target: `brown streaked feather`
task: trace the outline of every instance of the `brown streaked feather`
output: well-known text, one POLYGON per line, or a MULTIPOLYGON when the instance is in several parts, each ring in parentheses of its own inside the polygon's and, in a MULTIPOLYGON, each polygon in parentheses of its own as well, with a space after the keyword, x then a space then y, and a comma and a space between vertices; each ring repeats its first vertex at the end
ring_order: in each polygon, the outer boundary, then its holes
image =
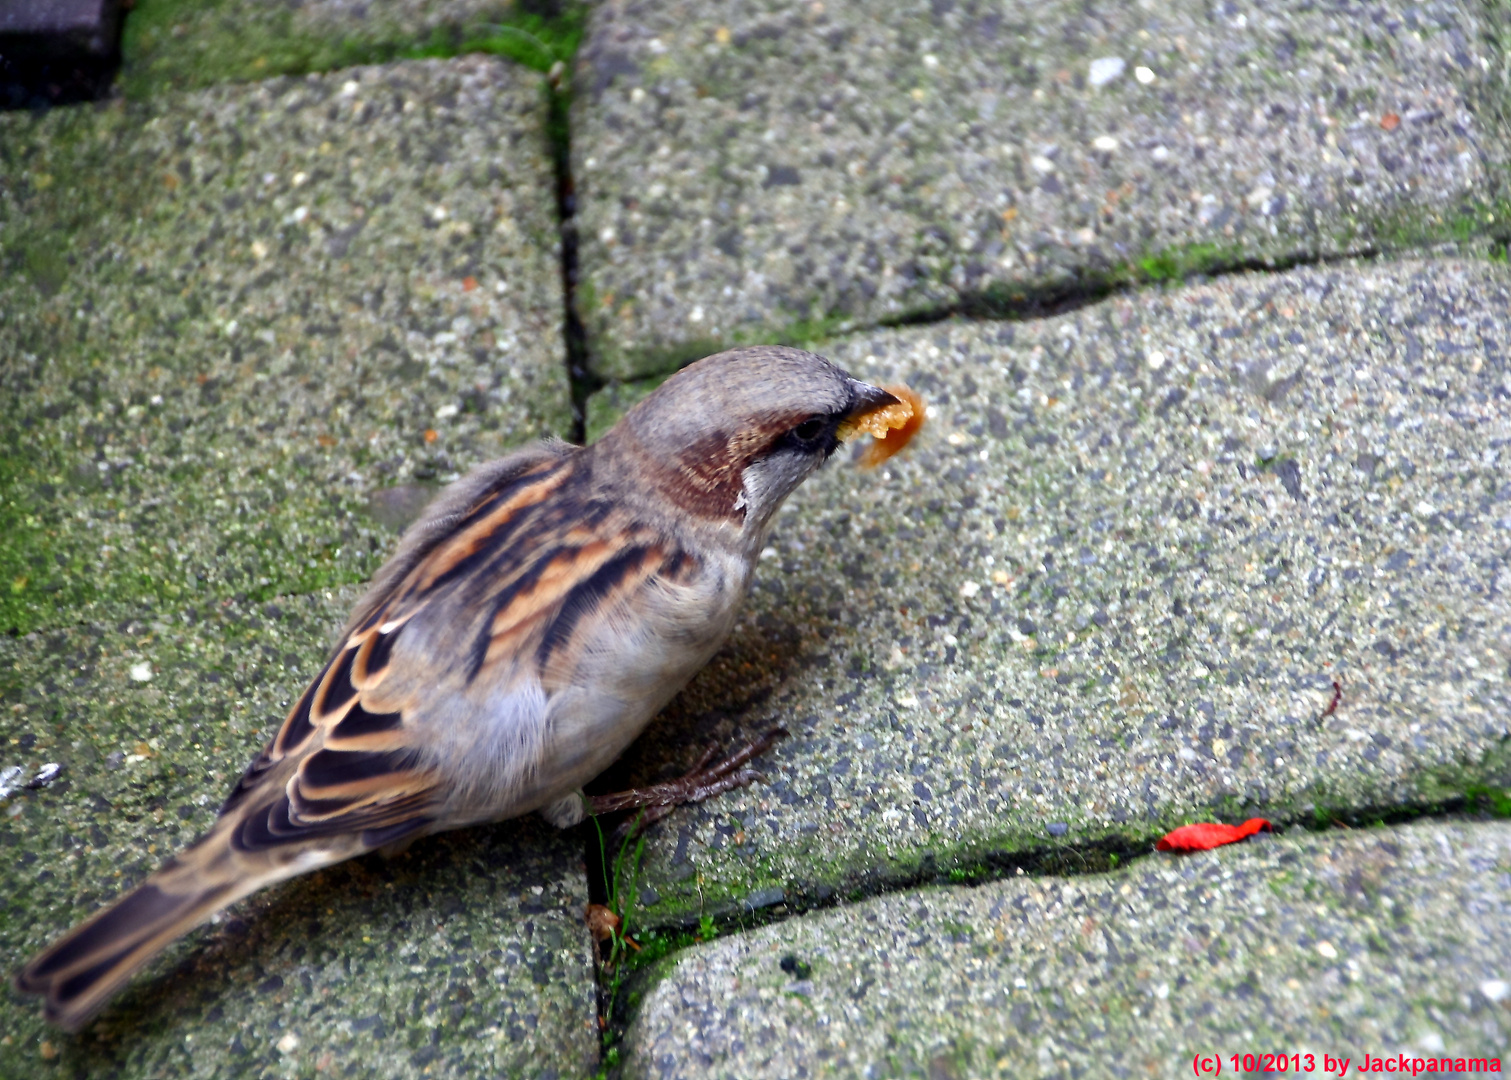
POLYGON ((270 745, 248 770, 245 779, 289 755, 298 753, 317 732, 311 720, 312 704, 330 667, 328 663, 321 675, 316 678, 296 702, 270 745))
POLYGON ((319 687, 311 703, 309 717, 311 724, 323 727, 329 726, 331 719, 343 714, 356 698, 358 691, 352 681, 352 665, 358 649, 348 645, 327 668, 326 672, 319 682, 319 687))
POLYGON ((263 886, 262 880, 244 879, 240 884, 215 874, 202 881, 195 861, 182 861, 182 857, 170 861, 149 880, 95 915, 33 959, 17 977, 16 986, 20 991, 45 995, 44 1014, 49 1021, 73 1032, 88 1022, 131 975, 187 929, 207 919, 213 912, 263 886))
POLYGON ((350 634, 374 624, 380 608, 391 600, 395 585, 406 577, 414 567, 449 536, 459 520, 468 516, 474 517, 491 505, 509 500, 538 473, 547 472, 571 454, 571 448, 564 443, 548 442, 524 448, 505 458, 481 467, 449 488, 428 507, 422 518, 405 533, 396 552, 377 573, 367 594, 357 605, 347 623, 346 633, 350 634))
POLYGON ((402 712, 371 711, 359 703, 348 712, 326 735, 325 744, 326 749, 351 750, 381 750, 397 748, 404 735, 402 712))

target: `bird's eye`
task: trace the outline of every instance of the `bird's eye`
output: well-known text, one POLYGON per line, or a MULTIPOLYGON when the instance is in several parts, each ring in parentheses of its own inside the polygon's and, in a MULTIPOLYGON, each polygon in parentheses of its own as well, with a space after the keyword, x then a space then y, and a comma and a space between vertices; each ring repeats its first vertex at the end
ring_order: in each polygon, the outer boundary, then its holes
POLYGON ((799 425, 794 430, 794 434, 800 439, 806 441, 816 438, 823 429, 823 422, 819 419, 811 419, 799 425))

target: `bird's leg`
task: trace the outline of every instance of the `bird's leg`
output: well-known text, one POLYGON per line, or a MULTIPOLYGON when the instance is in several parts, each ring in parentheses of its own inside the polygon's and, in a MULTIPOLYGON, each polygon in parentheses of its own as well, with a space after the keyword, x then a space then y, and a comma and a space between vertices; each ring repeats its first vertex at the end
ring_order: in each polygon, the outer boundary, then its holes
POLYGON ((726 759, 710 765, 714 750, 705 753, 693 770, 677 779, 627 791, 589 797, 589 812, 596 815, 631 809, 645 809, 638 819, 643 827, 663 817, 676 805, 702 801, 715 795, 750 784, 763 776, 757 770, 741 768, 789 733, 783 728, 777 726, 726 759))

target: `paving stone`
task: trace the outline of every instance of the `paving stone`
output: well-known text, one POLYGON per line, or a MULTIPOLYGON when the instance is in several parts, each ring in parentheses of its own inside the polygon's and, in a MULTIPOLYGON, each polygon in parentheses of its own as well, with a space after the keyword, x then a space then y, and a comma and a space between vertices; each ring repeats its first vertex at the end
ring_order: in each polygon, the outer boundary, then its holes
POLYGON ((677 812, 650 832, 640 882, 657 900, 636 917, 663 926, 783 904, 795 906, 953 874, 970 876, 1007 857, 1093 860, 1097 849, 1139 850, 1166 829, 1193 819, 1361 820, 1378 808, 1432 802, 1511 782, 1511 562, 1509 272, 1503 264, 1442 259, 1231 276, 1208 284, 1127 295, 1033 324, 962 322, 858 334, 822 350, 863 379, 909 382, 930 401, 931 419, 910 449, 873 474, 837 461, 803 485, 780 518, 731 642, 652 726, 608 785, 637 783, 683 772, 706 746, 730 747, 780 722, 793 736, 765 757, 770 782, 677 812))
POLYGON ((0 373, 8 406, 0 422, 0 590, 3 627, 27 629, 148 596, 167 604, 242 594, 258 599, 366 578, 392 545, 392 530, 366 513, 375 488, 435 484, 539 435, 567 432, 571 413, 565 372, 552 172, 543 129, 545 108, 533 76, 494 58, 414 62, 168 96, 145 106, 124 103, 0 117, 0 373))
MULTIPOLYGON (((241 1075, 436 1077, 583 1075, 597 1061, 596 991, 581 913, 586 900, 580 841, 530 820, 424 840, 398 859, 367 858, 264 891, 171 948, 77 1038, 44 1026, 38 1002, 7 989, 0 996, 0 1076, 219 1077, 241 1075)), ((319 662, 359 590, 351 588, 266 603, 208 602, 177 615, 146 613, 116 625, 87 623, 19 638, 0 635, 0 953, 11 968, 206 829, 237 775, 268 737, 319 662), (36 781, 60 765, 50 784, 36 781)))
POLYGON ((1154 856, 1120 873, 1070 878, 1018 878, 978 888, 935 888, 891 896, 778 924, 688 950, 662 968, 627 1035, 625 1077, 930 1077, 1189 1076, 1200 1057, 1222 1059, 1224 1073, 1247 1075, 1243 1055, 1295 1055, 1284 1072, 1339 1076, 1338 1058, 1350 1060, 1348 1075, 1365 1071, 1365 1055, 1392 1061, 1391 1072, 1437 1075, 1441 1059, 1480 1059, 1479 1072, 1504 1069, 1511 945, 1503 931, 1511 906, 1511 825, 1426 822, 1403 827, 1287 836, 1189 857, 1154 856))
POLYGON ((1502 97, 1478 7, 1449 4, 1167 3, 1085 5, 1073 2, 859 4, 855 2, 633 0, 595 7, 578 61, 572 140, 581 238, 581 309, 601 371, 618 379, 665 369, 735 340, 810 340, 826 333, 960 308, 987 312, 1126 280, 1172 279, 1194 269, 1301 261, 1491 228, 1506 149, 1499 118, 1502 97))
POLYGON ((502 52, 545 70, 563 44, 561 31, 573 32, 575 22, 563 19, 563 3, 502 0, 307 0, 294 4, 270 4, 252 0, 139 0, 124 28, 122 85, 127 96, 144 99, 165 89, 201 87, 223 82, 323 70, 420 53, 451 56, 460 50, 502 52))

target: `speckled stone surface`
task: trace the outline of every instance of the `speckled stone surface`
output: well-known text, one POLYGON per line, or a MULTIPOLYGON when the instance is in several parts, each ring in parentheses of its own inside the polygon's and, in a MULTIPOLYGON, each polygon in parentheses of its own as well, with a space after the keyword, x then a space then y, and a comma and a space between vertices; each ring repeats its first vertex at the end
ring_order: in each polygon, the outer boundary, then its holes
POLYGON ((365 60, 385 59, 401 50, 496 33, 502 25, 517 23, 524 4, 517 0, 302 0, 298 3, 268 3, 257 0, 139 0, 124 28, 122 86, 127 95, 144 98, 168 89, 200 87, 235 79, 243 80, 338 67, 365 60))
POLYGON ((586 898, 580 841, 531 819, 422 841, 398 859, 370 857, 259 893, 176 945, 131 984, 94 1025, 75 1038, 44 1026, 38 1003, 9 989, 9 973, 34 951, 205 830, 243 766, 262 745, 318 663, 357 592, 348 589, 262 604, 211 602, 107 625, 91 622, 19 638, 0 636, 0 954, 7 974, 0 995, 0 1077, 111 1076, 122 1078, 267 1076, 448 1077, 567 1077, 587 1074, 597 1057, 595 990, 582 914, 586 898), (36 782, 50 765, 62 766, 50 783, 36 782))
POLYGON ((1364 1071, 1364 1056, 1428 1060, 1475 1058, 1500 1070, 1510 1029, 1511 943, 1503 931, 1511 909, 1511 826, 1430 822, 1402 828, 1287 836, 1189 857, 1155 856, 1120 873, 1076 878, 1015 879, 975 889, 939 888, 897 895, 795 920, 689 950, 664 968, 628 1033, 626 1078, 921 1077, 931 1078, 1202 1075, 1193 1059, 1221 1057, 1225 1074, 1244 1075, 1243 1054, 1301 1055, 1287 1073, 1342 1076, 1336 1059, 1349 1058, 1348 1075, 1364 1071))
POLYGON ((530 439, 568 431, 570 407, 561 336, 562 307, 552 173, 543 129, 544 108, 534 76, 499 60, 413 62, 167 96, 147 105, 78 106, 41 116, 0 114, 0 392, 5 396, 0 467, 0 607, 5 629, 50 625, 78 610, 102 617, 145 596, 170 605, 238 594, 258 599, 366 578, 393 543, 392 530, 436 484, 530 439))
POLYGON ((996 856, 1110 842, 1137 847, 1185 820, 1348 818, 1366 809, 1432 801, 1511 781, 1505 743, 1511 720, 1511 363, 1511 272, 1498 263, 1445 260, 1307 269, 1126 296, 1030 324, 956 323, 855 335, 822 350, 860 378, 911 383, 929 401, 932 419, 905 454, 869 475, 837 459, 795 493, 762 557, 755 589, 727 646, 634 747, 618 783, 680 773, 709 745, 731 747, 779 722, 793 735, 764 759, 771 782, 678 811, 650 832, 641 882, 642 923, 695 923, 700 915, 808 903, 989 865, 996 856))
POLYGON ((1176 276, 1188 268, 1305 259, 1488 229, 1505 149, 1491 55, 1474 5, 1180 3, 904 3, 623 0, 595 7, 577 67, 572 139, 581 239, 581 309, 600 370, 619 379, 663 369, 737 340, 796 339, 959 306, 982 309, 1101 281, 1176 276))

